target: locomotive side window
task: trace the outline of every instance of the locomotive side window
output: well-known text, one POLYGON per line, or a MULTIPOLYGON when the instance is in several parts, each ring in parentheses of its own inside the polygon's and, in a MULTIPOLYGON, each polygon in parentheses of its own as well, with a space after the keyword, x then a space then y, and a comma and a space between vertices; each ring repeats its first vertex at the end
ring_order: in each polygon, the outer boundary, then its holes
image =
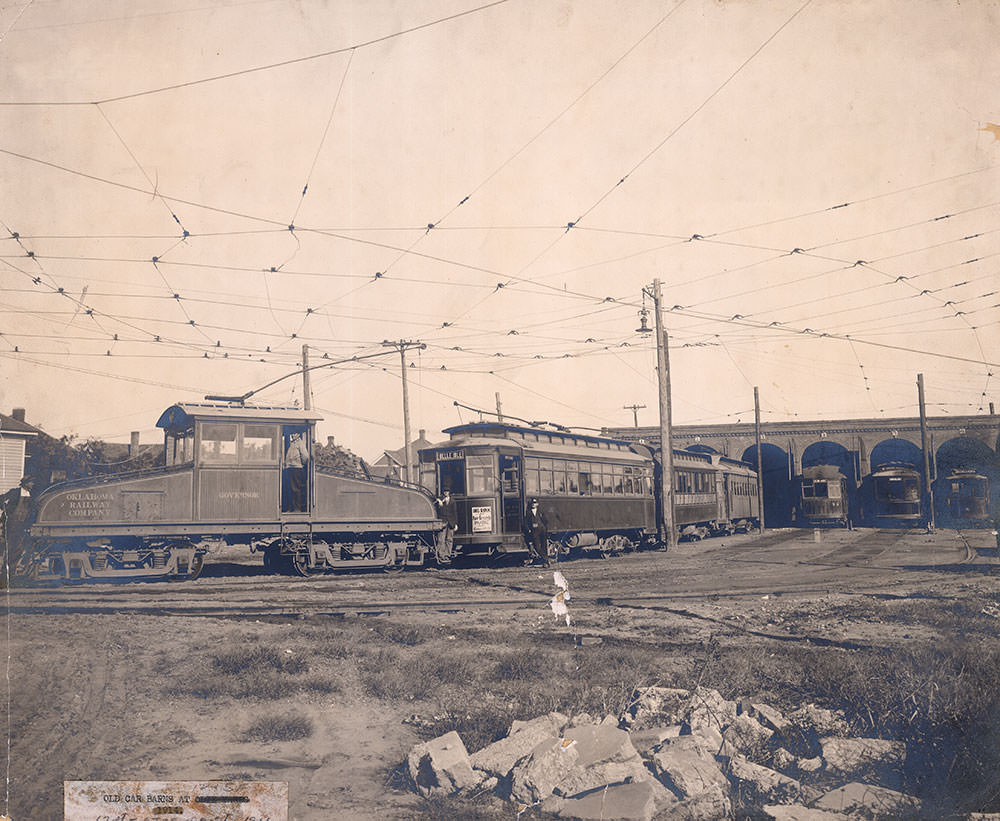
POLYGON ((167 431, 165 435, 165 465, 170 466, 184 464, 193 461, 193 429, 188 429, 184 431, 167 431))
POLYGON ((448 491, 456 495, 465 495, 465 464, 463 459, 439 460, 438 468, 441 492, 448 491))
POLYGON ((200 431, 201 432, 199 454, 201 464, 235 464, 237 460, 236 440, 237 432, 237 425, 233 423, 205 423, 201 425, 200 431))
POLYGON ((246 424, 244 428, 240 461, 256 463, 276 463, 278 455, 278 428, 274 425, 262 425, 246 424))

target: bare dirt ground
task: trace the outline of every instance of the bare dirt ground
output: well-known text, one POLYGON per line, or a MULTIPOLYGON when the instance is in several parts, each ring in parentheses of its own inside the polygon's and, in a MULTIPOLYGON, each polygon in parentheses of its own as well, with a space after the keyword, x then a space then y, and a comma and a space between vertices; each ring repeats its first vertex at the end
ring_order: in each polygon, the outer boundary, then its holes
MULTIPOLYGON (((257 558, 231 548, 212 555, 204 576, 195 582, 14 590, 5 592, 9 633, 10 712, 9 797, 4 811, 17 821, 61 818, 63 780, 101 779, 202 780, 240 777, 289 782, 291 819, 415 818, 426 812, 420 799, 402 789, 397 768, 420 737, 420 726, 478 706, 489 686, 494 656, 501 659, 500 677, 528 676, 508 669, 522 648, 543 647, 560 662, 552 672, 533 671, 530 686, 557 706, 568 675, 587 677, 597 647, 656 647, 664 659, 661 680, 699 663, 709 643, 761 648, 799 645, 839 652, 949 639, 962 624, 895 617, 926 602, 994 601, 1000 564, 993 536, 985 531, 784 531, 682 544, 675 551, 568 560, 559 567, 570 583, 572 627, 554 619, 547 602, 554 592, 551 573, 535 568, 471 568, 297 579, 264 574, 257 558), (304 739, 253 727, 261 719, 293 718, 310 726, 304 739), (464 689, 456 668, 478 680, 478 690, 464 689), (461 657, 469 667, 448 667, 461 657)), ((498 712, 515 719, 534 707, 498 690, 484 696, 498 712)), ((658 683, 622 680, 622 694, 634 685, 658 683)), ((621 707, 605 696, 607 712, 621 707)))

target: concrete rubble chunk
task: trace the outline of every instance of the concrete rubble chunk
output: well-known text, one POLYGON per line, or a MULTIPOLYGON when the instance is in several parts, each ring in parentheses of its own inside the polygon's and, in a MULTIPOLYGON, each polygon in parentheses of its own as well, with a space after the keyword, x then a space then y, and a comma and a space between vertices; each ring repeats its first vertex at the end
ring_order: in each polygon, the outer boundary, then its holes
POLYGON ((562 818, 573 819, 600 819, 604 821, 651 821, 658 809, 653 782, 639 782, 611 785, 593 790, 583 795, 570 798, 552 798, 542 804, 543 811, 551 812, 562 818))
POLYGON ((841 712, 818 707, 814 704, 809 703, 789 714, 788 718, 791 723, 799 727, 810 728, 814 730, 818 736, 846 736, 849 731, 848 724, 841 712))
POLYGON ((696 797, 717 788, 728 791, 729 782, 711 751, 705 747, 697 736, 685 736, 662 743, 654 752, 650 764, 653 773, 661 782, 681 799, 696 797))
POLYGON ((772 730, 777 733, 782 734, 787 730, 790 724, 789 720, 778 710, 766 704, 753 702, 750 706, 749 716, 757 719, 764 727, 772 730))
POLYGON ((826 769, 837 774, 855 774, 862 771, 883 770, 898 772, 906 758, 906 745, 902 742, 868 738, 846 738, 832 737, 821 739, 822 756, 825 761, 826 769))
POLYGON ((473 769, 467 751, 458 732, 452 731, 444 735, 413 747, 408 756, 409 773, 419 792, 424 796, 435 795, 448 795, 459 791, 476 787, 482 780, 482 775, 473 769))
POLYGON ((823 761, 822 757, 819 756, 807 759, 803 758, 798 759, 797 765, 798 771, 809 773, 819 771, 823 766, 823 761))
POLYGON ((863 813, 867 817, 879 817, 901 818, 912 817, 921 811, 922 803, 919 799, 887 788, 856 782, 852 782, 828 792, 814 802, 812 807, 844 813, 863 813))
POLYGON ((798 781, 769 768, 754 763, 741 756, 735 756, 729 760, 728 773, 737 790, 753 802, 782 803, 791 803, 797 800, 803 791, 798 781))
POLYGON ((683 800, 678 804, 657 817, 663 821, 715 821, 732 817, 733 808, 729 788, 713 787, 698 795, 683 800))
POLYGON ((552 712, 527 721, 517 720, 513 721, 507 735, 510 736, 524 729, 539 727, 544 727, 548 729, 550 735, 558 736, 569 722, 569 718, 561 713, 557 712, 552 712))
POLYGON ((737 702, 725 700, 717 690, 698 686, 691 696, 686 725, 692 734, 698 734, 708 730, 713 730, 721 736, 722 731, 737 717, 737 702))
POLYGON ((772 752, 771 762, 774 768, 786 774, 796 771, 798 768, 798 759, 791 753, 783 747, 779 747, 772 752))
POLYGON ((475 769, 500 778, 505 777, 517 763, 529 755, 545 739, 557 737, 562 728, 560 722, 561 714, 550 714, 528 722, 514 722, 519 728, 504 738, 470 755, 470 762, 475 769))
POLYGON ((667 739, 680 737, 682 728, 679 724, 666 727, 649 727, 644 729, 631 731, 630 735, 633 745, 641 754, 651 750, 667 739))
POLYGON ((752 759, 760 754, 767 743, 774 734, 773 730, 765 727, 755 719, 747 715, 738 715, 722 733, 723 743, 720 754, 728 756, 740 754, 752 759))
POLYGON ((796 804, 780 804, 776 805, 765 805, 762 810, 764 817, 776 821, 837 821, 837 819, 847 819, 852 816, 842 813, 812 808, 796 804))
POLYGON ((563 738, 547 738, 533 750, 530 756, 514 767, 511 776, 511 797, 529 804, 545 799, 553 793, 565 797, 570 797, 610 784, 654 780, 651 774, 631 743, 628 733, 615 727, 601 724, 567 728, 563 738))
POLYGON ((638 729, 656 724, 661 725, 679 724, 687 711, 691 696, 690 690, 652 686, 634 691, 632 698, 622 717, 622 721, 626 726, 638 729))

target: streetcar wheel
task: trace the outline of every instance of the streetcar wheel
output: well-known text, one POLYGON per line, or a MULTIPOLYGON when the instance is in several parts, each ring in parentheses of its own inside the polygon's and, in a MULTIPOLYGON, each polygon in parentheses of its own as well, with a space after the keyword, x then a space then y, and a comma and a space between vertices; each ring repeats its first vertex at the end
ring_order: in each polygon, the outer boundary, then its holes
POLYGON ((196 554, 192 561, 192 563, 188 574, 186 578, 192 581, 197 579, 201 574, 204 568, 204 556, 200 554, 196 554))

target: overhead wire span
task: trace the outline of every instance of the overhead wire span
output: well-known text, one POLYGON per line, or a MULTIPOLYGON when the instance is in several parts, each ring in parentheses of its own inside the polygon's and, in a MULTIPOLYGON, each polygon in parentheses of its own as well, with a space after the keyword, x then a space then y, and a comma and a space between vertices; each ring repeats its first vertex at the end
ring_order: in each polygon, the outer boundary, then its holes
POLYGON ((94 100, 44 101, 0 101, 0 106, 76 106, 108 104, 219 81, 317 60, 378 44, 407 35, 497 6, 505 4, 509 0, 495 0, 489 3, 394 32, 350 45, 304 56, 188 81, 163 86, 136 92, 94 100))

